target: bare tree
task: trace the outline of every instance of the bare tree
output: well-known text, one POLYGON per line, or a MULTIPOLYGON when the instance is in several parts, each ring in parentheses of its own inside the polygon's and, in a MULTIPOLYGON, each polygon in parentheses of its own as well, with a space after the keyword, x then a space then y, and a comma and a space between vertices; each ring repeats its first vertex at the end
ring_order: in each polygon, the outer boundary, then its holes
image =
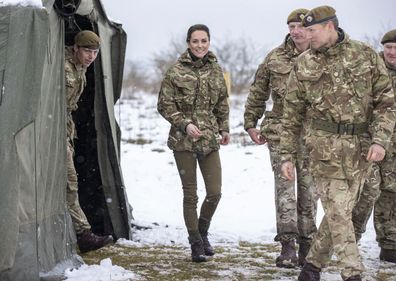
POLYGON ((129 60, 126 63, 126 73, 123 80, 123 98, 132 98, 134 93, 141 91, 148 91, 150 88, 150 83, 147 83, 149 79, 149 75, 146 68, 146 64, 143 61, 129 60))
POLYGON ((245 92, 251 83, 261 55, 258 51, 257 47, 249 40, 242 38, 233 39, 229 38, 221 41, 218 45, 214 46, 215 53, 225 71, 229 72, 231 76, 231 88, 233 93, 238 94, 245 92))
POLYGON ((151 61, 152 70, 153 74, 151 81, 151 90, 156 94, 159 90, 161 82, 166 72, 177 60, 180 55, 186 50, 187 46, 185 41, 179 38, 173 37, 169 43, 169 48, 153 54, 151 61))

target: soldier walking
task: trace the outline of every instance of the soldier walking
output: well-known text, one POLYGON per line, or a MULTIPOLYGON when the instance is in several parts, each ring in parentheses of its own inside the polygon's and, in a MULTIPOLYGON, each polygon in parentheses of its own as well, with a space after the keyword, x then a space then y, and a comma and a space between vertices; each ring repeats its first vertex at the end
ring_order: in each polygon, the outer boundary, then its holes
POLYGON ((310 170, 314 178, 317 194, 321 201, 325 215, 315 236, 298 280, 303 281, 307 280, 311 281, 320 280, 320 270, 328 264, 333 253, 337 258, 337 264, 343 280, 359 281, 364 270, 355 238, 352 220, 352 211, 372 160, 380 161, 384 158, 385 150, 389 145, 396 119, 395 115, 394 94, 386 68, 380 56, 370 47, 360 42, 352 40, 338 25, 338 20, 334 9, 329 6, 321 6, 311 10, 303 19, 303 24, 307 29, 311 42, 311 48, 299 57, 290 75, 284 100, 281 141, 282 165, 282 173, 290 180, 294 180, 294 162, 296 157, 297 145, 303 122, 307 122, 309 128, 305 139, 310 158, 310 170), (373 129, 371 135, 367 132, 370 125, 373 129))
MULTIPOLYGON (((359 240, 366 229, 366 225, 374 206, 374 222, 376 233, 376 238, 381 249, 380 255, 380 259, 390 262, 396 263, 396 173, 395 169, 396 165, 396 130, 393 130, 392 142, 387 152, 383 161, 374 164, 370 175, 367 179, 364 186, 357 205, 353 208, 352 218, 354 225, 356 239, 359 240)), ((392 79, 394 92, 396 88, 396 29, 386 32, 381 41, 384 50, 380 54, 392 79)))
POLYGON ((305 151, 303 141, 303 132, 300 136, 297 160, 297 201, 295 195, 294 182, 289 181, 282 177, 280 168, 281 164, 279 145, 280 136, 282 129, 281 120, 283 109, 283 100, 286 90, 287 79, 299 54, 308 49, 309 43, 306 32, 302 26, 301 22, 308 9, 296 9, 289 14, 287 21, 289 31, 283 43, 268 54, 264 61, 258 68, 245 105, 244 122, 244 127, 253 141, 260 145, 268 142, 271 163, 274 174, 277 233, 274 239, 282 244, 281 254, 276 258, 276 267, 294 267, 298 263, 302 266, 309 249, 311 241, 316 230, 315 220, 316 216, 316 204, 313 199, 312 178, 308 171, 308 157, 305 151), (265 114, 260 130, 256 128, 257 121, 265 114), (270 96, 273 102, 272 110, 266 111, 270 96), (298 261, 296 254, 295 244, 296 238, 299 244, 298 261))

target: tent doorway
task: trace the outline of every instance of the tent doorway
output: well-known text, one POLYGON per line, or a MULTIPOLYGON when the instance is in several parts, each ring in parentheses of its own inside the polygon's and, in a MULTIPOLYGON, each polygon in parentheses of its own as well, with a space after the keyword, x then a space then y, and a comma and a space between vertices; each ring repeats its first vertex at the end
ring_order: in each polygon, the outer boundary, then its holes
MULTIPOLYGON (((95 81, 95 76, 102 76, 96 72, 101 68, 94 65, 100 63, 100 55, 96 60, 87 70, 86 74, 87 84, 81 97, 78 103, 78 109, 73 114, 73 119, 76 125, 77 137, 74 141, 74 146, 75 150, 74 161, 78 177, 79 195, 80 204, 91 226, 94 233, 101 235, 115 234, 114 232, 108 212, 106 200, 102 182, 102 177, 99 165, 97 136, 95 124, 95 99, 100 98, 100 95, 96 94, 95 81)), ((81 30, 90 30, 97 33, 95 26, 91 23, 87 17, 74 15, 74 26, 65 25, 65 39, 66 45, 74 45, 74 36, 81 30)))

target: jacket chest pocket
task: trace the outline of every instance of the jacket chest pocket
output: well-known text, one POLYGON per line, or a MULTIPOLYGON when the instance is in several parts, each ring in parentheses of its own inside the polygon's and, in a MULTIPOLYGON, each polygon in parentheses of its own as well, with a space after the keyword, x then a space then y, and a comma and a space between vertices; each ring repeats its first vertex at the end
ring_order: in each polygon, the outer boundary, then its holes
POLYGON ((192 110, 193 105, 195 101, 196 94, 197 88, 197 82, 198 81, 189 79, 190 80, 183 81, 185 80, 176 80, 175 83, 177 89, 174 99, 175 97, 175 102, 179 110, 184 111, 188 110, 192 110))
POLYGON ((309 72, 301 73, 303 72, 298 72, 296 73, 297 77, 302 83, 304 87, 305 93, 305 97, 306 101, 310 104, 318 104, 322 102, 323 98, 323 86, 325 82, 324 79, 324 71, 322 70, 316 70, 318 71, 309 72))
POLYGON ((269 85, 272 91, 276 93, 280 96, 282 97, 285 95, 286 87, 287 80, 292 69, 292 66, 285 63, 283 62, 274 61, 270 62, 268 66, 271 70, 271 74, 270 78, 269 85))

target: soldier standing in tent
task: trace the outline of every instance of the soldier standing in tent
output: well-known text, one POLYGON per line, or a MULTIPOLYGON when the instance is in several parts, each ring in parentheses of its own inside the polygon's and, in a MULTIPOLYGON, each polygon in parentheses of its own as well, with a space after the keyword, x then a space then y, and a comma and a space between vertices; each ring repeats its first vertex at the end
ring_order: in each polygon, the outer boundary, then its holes
POLYGON ((74 152, 73 141, 76 137, 76 131, 74 122, 72 118, 72 112, 77 110, 77 103, 86 85, 86 70, 94 61, 98 55, 100 44, 100 38, 93 32, 86 30, 78 33, 74 38, 75 44, 71 47, 66 47, 65 54, 65 74, 67 109, 67 201, 69 210, 77 237, 77 240, 80 252, 85 252, 98 249, 114 241, 112 236, 99 236, 92 233, 90 225, 79 203, 78 192, 78 180, 73 158, 74 152))
POLYGON ((390 142, 396 120, 394 95, 388 74, 382 59, 372 48, 360 42, 352 40, 338 25, 338 21, 334 8, 327 6, 321 6, 311 10, 303 19, 303 24, 307 29, 311 42, 310 49, 298 58, 289 78, 284 103, 281 140, 282 172, 289 180, 294 181, 294 164, 298 140, 304 122, 308 122, 309 128, 305 139, 310 158, 310 170, 315 180, 316 192, 320 199, 325 213, 319 229, 312 242, 306 261, 298 278, 299 281, 313 281, 320 280, 320 270, 328 264, 333 252, 338 260, 337 266, 340 270, 342 279, 350 281, 361 281, 361 274, 364 269, 356 242, 352 220, 352 211, 372 161, 381 161, 390 142), (369 125, 373 128, 371 136, 369 133, 369 125))
POLYGON ((211 221, 221 197, 221 165, 219 151, 220 145, 227 145, 229 141, 229 115, 228 94, 222 70, 218 63, 215 55, 209 50, 210 42, 210 35, 208 27, 201 24, 190 26, 187 33, 187 40, 188 48, 167 72, 162 82, 157 107, 160 114, 171 123, 168 141, 168 145, 173 151, 183 188, 183 214, 188 233, 188 238, 191 245, 192 262, 203 262, 207 260, 207 256, 214 256, 214 251, 208 240, 208 231, 211 221), (206 196, 201 207, 199 218, 196 211, 198 202, 197 189, 197 180, 196 173, 198 163, 205 183, 206 196))
POLYGON ((299 149, 297 159, 297 200, 296 200, 294 184, 283 177, 280 169, 281 163, 279 147, 279 140, 282 129, 281 120, 283 109, 283 100, 285 93, 287 80, 297 57, 309 47, 309 42, 306 32, 302 26, 301 22, 308 9, 296 9, 290 13, 287 19, 289 33, 282 44, 269 53, 262 64, 258 68, 245 106, 244 121, 244 127, 253 141, 260 145, 267 142, 270 153, 270 158, 274 174, 277 233, 275 240, 282 244, 281 254, 276 258, 276 266, 281 267, 293 267, 297 265, 297 259, 295 245, 296 238, 299 244, 298 262, 301 267, 309 250, 311 241, 316 230, 315 220, 316 216, 316 203, 314 199, 312 178, 308 171, 308 157, 305 151, 303 141, 303 131, 299 140, 299 149), (273 102, 272 111, 265 111, 270 95, 273 102), (255 128, 258 121, 265 112, 265 117, 261 125, 261 130, 255 128))
MULTIPOLYGON (((381 248, 380 259, 390 262, 396 263, 396 173, 395 169, 396 165, 396 130, 394 130, 392 141, 383 161, 373 165, 371 174, 366 181, 358 202, 353 211, 352 218, 354 225, 356 239, 359 240, 366 229, 366 225, 374 206, 374 222, 378 243, 381 248)), ((386 33, 382 38, 381 43, 385 48, 380 54, 384 61, 393 82, 393 89, 396 90, 396 28, 386 33)))

